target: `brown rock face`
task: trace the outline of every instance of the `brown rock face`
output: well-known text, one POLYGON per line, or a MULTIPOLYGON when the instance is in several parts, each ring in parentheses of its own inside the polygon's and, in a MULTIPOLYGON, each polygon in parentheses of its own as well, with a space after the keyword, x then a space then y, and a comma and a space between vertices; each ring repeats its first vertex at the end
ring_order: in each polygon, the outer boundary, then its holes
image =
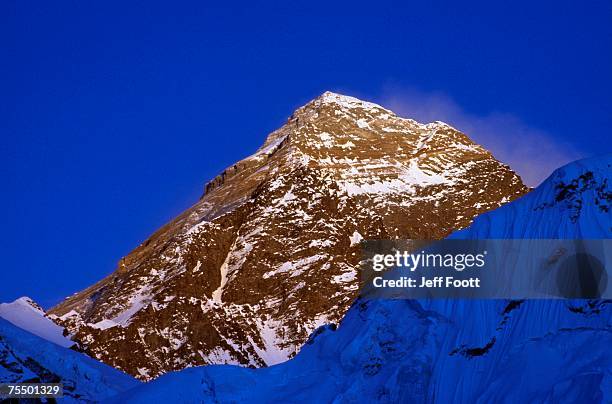
POLYGON ((116 272, 89 288, 69 298, 50 311, 58 323, 67 326, 86 353, 146 381, 171 370, 213 363, 230 363, 248 366, 267 366, 292 357, 314 329, 325 323, 338 323, 358 292, 359 241, 363 238, 396 238, 437 239, 469 224, 476 215, 517 198, 528 191, 517 175, 462 133, 440 121, 424 125, 401 117, 377 105, 333 93, 326 93, 296 111, 284 126, 270 134, 259 151, 229 168, 207 185, 203 198, 121 260, 116 272))

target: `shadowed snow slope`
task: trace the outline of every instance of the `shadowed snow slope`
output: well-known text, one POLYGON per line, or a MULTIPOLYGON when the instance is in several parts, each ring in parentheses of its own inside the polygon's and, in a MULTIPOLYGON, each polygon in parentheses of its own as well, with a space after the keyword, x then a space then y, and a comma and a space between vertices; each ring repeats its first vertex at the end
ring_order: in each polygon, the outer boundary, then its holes
MULTIPOLYGON (((582 300, 541 300, 519 301, 493 300, 441 300, 427 301, 387 300, 365 301, 360 299, 353 304, 337 330, 332 326, 324 326, 315 331, 296 358, 276 366, 257 370, 226 366, 207 366, 168 374, 119 396, 118 402, 146 402, 163 399, 188 402, 437 402, 443 403, 504 402, 612 402, 612 351, 611 306, 608 301, 582 300)), ((610 184, 611 155, 577 162, 560 169, 532 193, 506 206, 481 216, 467 229, 454 234, 453 238, 610 238, 612 221, 609 207, 612 200, 610 184)))
POLYGON ((44 382, 49 383, 64 383, 64 397, 63 402, 100 400, 124 390, 134 387, 139 382, 131 377, 80 353, 60 346, 38 337, 15 326, 4 319, 0 319, 0 383, 21 383, 25 382, 34 383, 44 382))

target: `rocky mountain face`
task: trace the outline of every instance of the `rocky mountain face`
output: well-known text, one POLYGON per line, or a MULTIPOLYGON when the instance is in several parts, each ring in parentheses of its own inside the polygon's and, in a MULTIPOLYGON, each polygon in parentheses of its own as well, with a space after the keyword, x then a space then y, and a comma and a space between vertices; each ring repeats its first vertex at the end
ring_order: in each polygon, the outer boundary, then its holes
POLYGON ((104 362, 146 381, 169 371, 199 365, 224 363, 258 367, 279 363, 295 355, 313 330, 323 324, 338 323, 356 297, 358 286, 359 243, 361 239, 393 238, 438 239, 470 224, 474 217, 528 192, 518 176, 464 134, 442 122, 423 124, 399 117, 383 107, 346 96, 327 92, 294 112, 285 125, 269 135, 261 149, 235 164, 205 186, 205 193, 195 205, 162 228, 122 260, 113 274, 51 309, 51 317, 71 332, 83 351, 104 362))
MULTIPOLYGON (((315 331, 296 357, 280 365, 261 369, 250 369, 227 365, 197 367, 165 375, 149 383, 144 383, 109 400, 114 403, 147 403, 157 400, 176 400, 186 402, 224 402, 285 403, 308 402, 345 403, 612 403, 612 300, 560 299, 495 300, 467 299, 431 299, 427 300, 369 299, 361 297, 353 304, 338 327, 324 326, 315 331)), ((469 227, 450 235, 455 239, 612 239, 612 155, 575 162, 559 169, 540 186, 524 197, 478 217, 469 227)), ((551 250, 533 251, 538 259, 550 259, 551 250)), ((510 259, 506 264, 518 272, 526 269, 510 259)))

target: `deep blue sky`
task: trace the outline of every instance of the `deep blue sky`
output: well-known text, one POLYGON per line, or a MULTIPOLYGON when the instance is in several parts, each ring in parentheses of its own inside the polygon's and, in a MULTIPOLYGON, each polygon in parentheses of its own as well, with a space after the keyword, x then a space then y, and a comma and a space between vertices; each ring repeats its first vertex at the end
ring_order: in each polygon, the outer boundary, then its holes
POLYGON ((230 164, 256 150, 269 132, 282 124, 295 108, 328 89, 379 102, 401 99, 403 93, 442 95, 475 119, 500 112, 587 154, 609 151, 612 96, 612 3, 608 1, 577 2, 484 2, 468 5, 463 2, 308 2, 298 7, 292 2, 248 2, 220 8, 216 2, 23 2, 7 0, 0 3, 0 39, 2 46, 0 109, 0 173, 2 180, 0 207, 2 213, 0 302, 28 295, 47 307, 113 271, 117 261, 152 232, 198 199, 206 181, 230 164))

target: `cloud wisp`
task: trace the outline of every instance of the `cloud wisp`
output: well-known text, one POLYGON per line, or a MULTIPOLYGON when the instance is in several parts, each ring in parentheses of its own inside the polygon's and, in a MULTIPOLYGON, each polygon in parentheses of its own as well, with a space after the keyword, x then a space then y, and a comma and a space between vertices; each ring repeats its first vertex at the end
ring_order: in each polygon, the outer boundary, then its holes
POLYGON ((443 121, 463 132, 476 142, 491 151, 496 158, 508 165, 521 176, 526 185, 533 187, 538 185, 558 167, 586 156, 577 147, 559 140, 551 134, 527 124, 518 117, 508 113, 494 112, 481 116, 467 112, 452 99, 444 94, 427 93, 411 90, 389 91, 383 94, 382 104, 399 115, 425 123, 438 120, 443 121))

